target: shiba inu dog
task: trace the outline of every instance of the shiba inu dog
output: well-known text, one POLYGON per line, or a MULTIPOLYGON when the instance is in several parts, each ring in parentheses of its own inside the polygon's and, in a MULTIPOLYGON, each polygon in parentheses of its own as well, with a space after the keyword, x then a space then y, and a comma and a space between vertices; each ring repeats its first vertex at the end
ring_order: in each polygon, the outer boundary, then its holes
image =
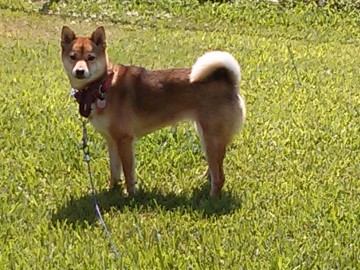
POLYGON ((205 153, 208 165, 207 171, 211 181, 211 196, 218 195, 224 184, 225 178, 223 168, 223 162, 227 146, 236 132, 242 127, 245 121, 245 102, 239 92, 240 74, 240 68, 238 63, 231 54, 221 51, 214 51, 206 53, 198 59, 191 68, 179 68, 151 71, 142 67, 112 64, 107 56, 105 29, 101 26, 96 28, 90 37, 79 37, 67 26, 63 26, 61 36, 61 55, 63 64, 71 85, 75 92, 75 97, 79 105, 79 111, 82 116, 88 118, 95 129, 99 131, 106 140, 110 159, 110 188, 114 187, 120 180, 121 168, 124 174, 127 192, 131 194, 135 192, 134 157, 133 143, 136 138, 168 125, 174 124, 181 120, 188 119, 195 122, 205 153))

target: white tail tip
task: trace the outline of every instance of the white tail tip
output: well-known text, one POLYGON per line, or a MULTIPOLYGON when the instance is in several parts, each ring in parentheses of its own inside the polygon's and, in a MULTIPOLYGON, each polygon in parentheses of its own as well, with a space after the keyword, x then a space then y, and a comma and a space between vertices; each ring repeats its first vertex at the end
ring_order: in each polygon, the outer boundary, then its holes
POLYGON ((197 82, 201 81, 205 79, 218 69, 220 68, 224 68, 228 71, 232 81, 234 85, 238 85, 240 80, 241 73, 240 67, 237 61, 230 53, 222 51, 212 51, 206 53, 197 59, 197 60, 193 66, 189 78, 191 83, 197 82))

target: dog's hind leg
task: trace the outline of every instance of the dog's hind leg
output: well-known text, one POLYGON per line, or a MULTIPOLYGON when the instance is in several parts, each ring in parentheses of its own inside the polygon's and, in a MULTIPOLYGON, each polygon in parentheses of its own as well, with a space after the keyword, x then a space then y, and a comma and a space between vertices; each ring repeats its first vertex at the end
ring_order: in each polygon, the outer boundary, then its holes
POLYGON ((214 197, 219 194, 223 186, 225 181, 225 177, 223 169, 223 162, 225 155, 226 147, 223 143, 213 139, 214 138, 206 138, 208 136, 205 136, 206 143, 206 154, 211 183, 211 187, 210 196, 214 197))
MULTIPOLYGON (((202 126, 201 126, 200 122, 196 121, 195 123, 195 127, 197 132, 200 139, 200 140, 202 147, 206 155, 206 148, 204 139, 203 134, 202 126)), ((202 175, 201 177, 204 178, 208 179, 209 183, 211 181, 210 177, 209 166, 207 166, 205 171, 202 175)))
POLYGON ((198 131, 203 145, 207 160, 208 164, 208 171, 210 175, 211 187, 210 196, 214 197, 219 194, 224 184, 225 178, 223 167, 223 162, 225 155, 226 148, 228 140, 226 133, 222 132, 223 129, 217 129, 210 123, 203 123, 198 123, 198 131))
POLYGON ((104 139, 106 139, 109 154, 110 164, 110 175, 109 188, 111 189, 115 188, 118 183, 120 182, 121 176, 121 163, 119 155, 118 148, 116 142, 112 139, 108 137, 104 139))

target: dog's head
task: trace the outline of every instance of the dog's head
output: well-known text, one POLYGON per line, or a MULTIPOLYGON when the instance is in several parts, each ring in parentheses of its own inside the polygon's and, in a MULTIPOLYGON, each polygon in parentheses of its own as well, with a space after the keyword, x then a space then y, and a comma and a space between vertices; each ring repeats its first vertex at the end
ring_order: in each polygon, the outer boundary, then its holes
POLYGON ((92 82, 98 79, 107 71, 108 61, 106 50, 106 39, 104 27, 101 26, 95 29, 95 30, 90 37, 77 37, 75 33, 67 26, 63 26, 61 34, 61 46, 62 50, 61 54, 63 65, 69 78, 72 87, 80 90, 84 88, 92 82))

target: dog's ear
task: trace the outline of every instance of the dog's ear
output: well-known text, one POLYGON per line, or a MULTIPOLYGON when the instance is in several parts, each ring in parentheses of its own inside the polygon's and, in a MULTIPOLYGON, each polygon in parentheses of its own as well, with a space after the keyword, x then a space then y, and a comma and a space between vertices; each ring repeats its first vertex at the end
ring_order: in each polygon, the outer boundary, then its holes
POLYGON ((61 45, 63 46, 71 44, 71 43, 76 37, 75 33, 70 29, 70 27, 64 25, 62 28, 61 37, 61 45))
POLYGON ((92 34, 90 39, 98 46, 103 46, 105 49, 106 45, 106 39, 105 30, 103 26, 98 26, 92 34))

